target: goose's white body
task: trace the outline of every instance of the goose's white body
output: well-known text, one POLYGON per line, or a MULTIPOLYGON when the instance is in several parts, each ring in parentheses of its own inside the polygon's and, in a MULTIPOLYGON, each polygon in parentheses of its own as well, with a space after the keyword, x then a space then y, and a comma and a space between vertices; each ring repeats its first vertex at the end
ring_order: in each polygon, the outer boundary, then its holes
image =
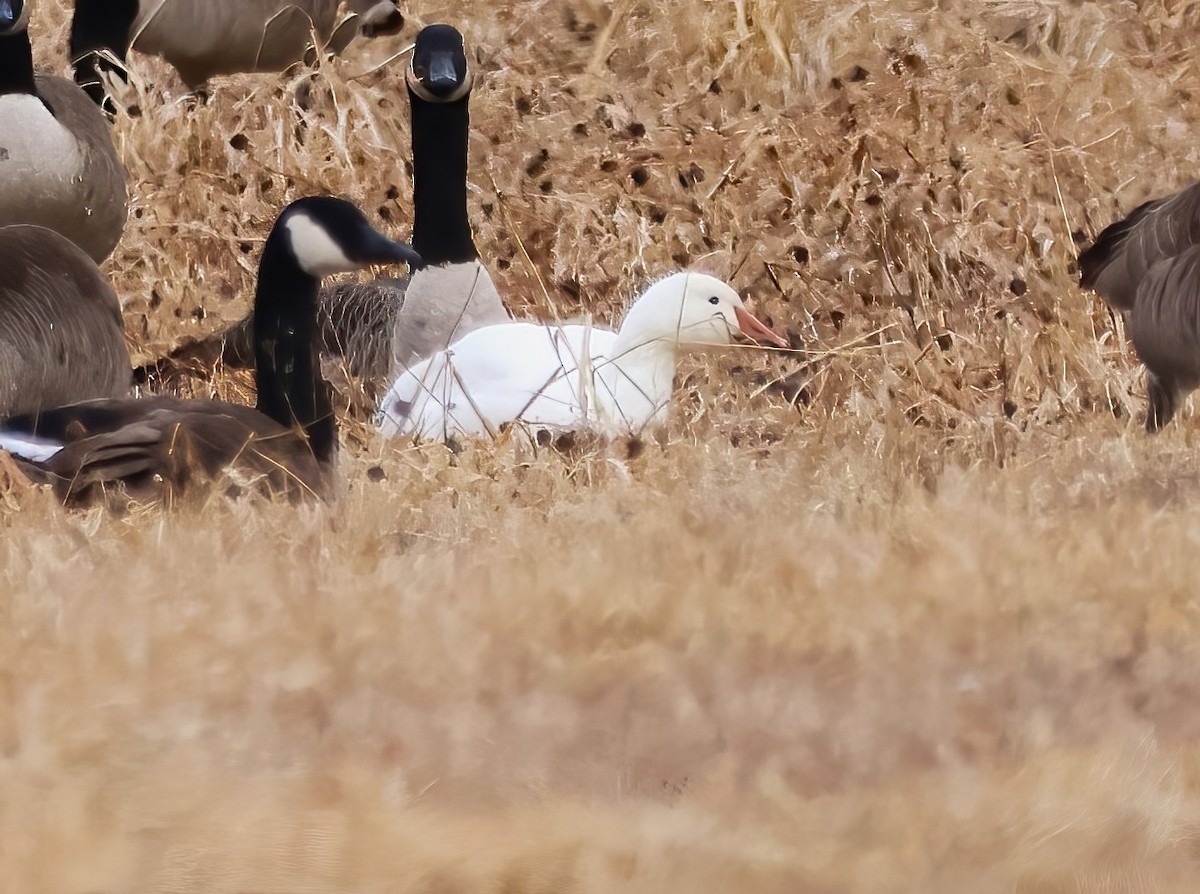
MULTIPOLYGON (((480 328, 402 374, 389 392, 382 407, 382 431, 388 435, 410 435, 429 440, 458 436, 489 436, 507 422, 520 422, 539 428, 567 430, 582 427, 606 431, 643 428, 655 412, 626 413, 628 418, 613 418, 623 409, 612 399, 613 379, 627 374, 612 363, 617 334, 611 331, 582 325, 559 326, 530 323, 510 323, 480 328)), ((662 401, 664 411, 670 396, 669 390, 662 401)))
POLYGON ((711 277, 694 273, 677 273, 653 285, 631 309, 618 332, 585 325, 546 325, 522 321, 479 328, 399 375, 381 405, 380 429, 388 436, 403 435, 430 440, 494 435, 508 422, 555 431, 586 429, 609 435, 638 432, 663 424, 668 416, 678 348, 728 344, 732 333, 740 332, 782 344, 782 340, 746 312, 739 297, 729 286, 711 277))

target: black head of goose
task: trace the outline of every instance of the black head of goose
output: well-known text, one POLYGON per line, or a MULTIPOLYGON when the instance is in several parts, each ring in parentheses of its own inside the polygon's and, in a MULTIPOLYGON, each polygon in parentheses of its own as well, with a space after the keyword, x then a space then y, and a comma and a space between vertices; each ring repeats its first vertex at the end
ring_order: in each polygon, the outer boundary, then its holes
POLYGON ((126 175, 105 120, 83 91, 70 81, 34 70, 28 27, 33 0, 0 0, 0 224, 34 224, 56 230, 86 251, 97 262, 105 260, 120 239, 127 217, 126 175))
POLYGON ((339 0, 77 0, 69 44, 77 80, 99 104, 107 100, 100 73, 105 67, 103 56, 106 51, 123 63, 130 49, 165 58, 192 89, 202 87, 212 76, 242 72, 278 71, 304 59, 311 48, 314 33, 322 46, 340 52, 359 32, 367 36, 396 32, 404 23, 396 0, 350 0, 348 5, 354 14, 338 26, 339 0))
POLYGON ((375 230, 352 203, 329 197, 300 198, 281 213, 263 249, 255 302, 257 408, 216 401, 159 397, 85 402, 6 420, 0 428, 0 448, 10 451, 35 480, 53 484, 63 501, 86 500, 116 484, 138 497, 177 493, 195 481, 210 479, 227 468, 249 471, 270 492, 328 495, 337 437, 328 384, 320 376, 314 341, 317 291, 321 277, 377 264, 415 264, 421 259, 409 246, 391 241, 375 230))
MULTIPOLYGON (((392 374, 395 365, 431 353, 472 329, 510 319, 486 269, 480 264, 467 213, 467 185, 469 105, 473 76, 462 35, 452 26, 429 25, 419 33, 405 77, 411 110, 414 195, 414 247, 424 245, 423 264, 411 278, 382 278, 365 283, 345 282, 321 290, 319 319, 322 352, 341 359, 347 371, 359 379, 382 382, 392 374)), ((140 375, 167 374, 175 368, 210 364, 219 356, 226 365, 245 369, 253 362, 253 318, 249 318, 210 340, 183 345, 162 361, 139 371, 140 375)))
POLYGON ((1145 364, 1149 407, 1145 423, 1148 431, 1157 431, 1170 421, 1183 398, 1200 384, 1200 182, 1174 195, 1142 204, 1126 217, 1108 226, 1079 258, 1082 286, 1093 290, 1127 317, 1127 330, 1141 361, 1145 364))

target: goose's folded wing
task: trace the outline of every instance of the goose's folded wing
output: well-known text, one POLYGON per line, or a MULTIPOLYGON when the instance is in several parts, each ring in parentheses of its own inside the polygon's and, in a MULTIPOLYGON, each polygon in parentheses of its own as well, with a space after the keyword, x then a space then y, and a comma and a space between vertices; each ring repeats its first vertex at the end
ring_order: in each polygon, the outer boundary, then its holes
POLYGON ((1115 308, 1126 311, 1133 306, 1142 280, 1154 265, 1200 243, 1200 182, 1172 196, 1144 203, 1125 218, 1112 224, 1100 233, 1093 245, 1078 257, 1083 287, 1093 289, 1115 308))
POLYGON ((408 279, 380 279, 365 283, 351 282, 339 283, 321 290, 319 299, 318 316, 321 345, 325 353, 342 358, 350 374, 366 379, 381 379, 390 374, 393 331, 404 300, 408 279))
POLYGON ((1129 321, 1129 333, 1139 356, 1151 371, 1160 378, 1190 388, 1200 383, 1200 243, 1177 255, 1161 260, 1150 268, 1142 280, 1129 321))
POLYGON ((188 401, 166 397, 133 400, 93 401, 6 421, 4 427, 7 438, 63 445, 44 459, 22 453, 35 467, 30 477, 53 484, 62 499, 87 498, 94 486, 121 483, 136 495, 148 490, 179 489, 198 479, 211 479, 227 468, 243 469, 265 478, 266 490, 324 493, 325 476, 303 437, 279 425, 251 408, 214 401, 188 401))

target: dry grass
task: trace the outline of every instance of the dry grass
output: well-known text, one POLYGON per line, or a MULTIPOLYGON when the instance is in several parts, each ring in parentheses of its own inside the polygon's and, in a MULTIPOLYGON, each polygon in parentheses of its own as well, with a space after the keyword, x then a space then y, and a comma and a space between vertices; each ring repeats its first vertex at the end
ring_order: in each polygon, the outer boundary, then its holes
MULTIPOLYGON (((973 2, 725 0, 421 3, 409 6, 410 21, 453 20, 476 46, 484 74, 475 93, 471 204, 479 243, 516 313, 611 316, 646 277, 687 262, 731 277, 804 352, 783 359, 756 352, 685 363, 675 421, 663 443, 542 451, 508 441, 464 449, 396 447, 347 422, 344 498, 331 509, 202 498, 173 512, 63 514, 44 493, 9 486, 0 513, 0 890, 74 894, 105 891, 526 892, 674 891, 1193 892, 1200 869, 1200 756, 1196 718, 1200 501, 1194 422, 1143 438, 1138 370, 1112 315, 1073 284, 1076 244, 1145 197, 1184 185, 1200 162, 1200 53, 1194 2, 973 2), (765 385, 802 368, 809 402, 798 410, 765 385)), ((262 235, 285 200, 318 190, 346 194, 402 233, 408 221, 407 122, 398 64, 362 75, 411 39, 413 29, 321 67, 305 112, 291 102, 305 75, 222 79, 209 105, 187 109, 167 68, 138 59, 138 114, 116 125, 134 183, 135 217, 108 270, 125 302, 131 345, 144 358, 242 315, 262 235)), ((44 62, 62 68, 64 4, 51 0, 35 28, 44 62)), ((247 382, 220 374, 213 389, 244 398, 247 382)))

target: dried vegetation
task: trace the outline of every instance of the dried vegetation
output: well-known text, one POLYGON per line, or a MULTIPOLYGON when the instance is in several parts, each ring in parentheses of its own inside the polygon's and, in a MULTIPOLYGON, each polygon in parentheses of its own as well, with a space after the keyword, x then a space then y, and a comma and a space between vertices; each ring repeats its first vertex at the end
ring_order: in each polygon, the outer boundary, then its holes
MULTIPOLYGON (((1196 722, 1200 492, 1191 419, 1152 440, 1141 435, 1139 372, 1114 316, 1073 284, 1077 245, 1139 200, 1185 185, 1200 162, 1200 11, 1194 2, 891 0, 499 0, 488 5, 418 2, 409 22, 455 21, 478 50, 470 205, 480 246, 516 314, 611 317, 646 278, 687 263, 730 277, 796 345, 789 357, 746 351, 683 364, 676 418, 662 442, 535 449, 508 441, 463 448, 389 446, 347 417, 344 496, 336 507, 303 509, 211 496, 176 508, 63 514, 44 493, 6 485, 0 515, 0 890, 77 894, 100 891, 541 892, 664 891, 1194 892, 1200 868, 1200 755, 1196 722)), ((140 358, 219 328, 246 311, 260 240, 285 201, 316 190, 345 194, 401 233, 408 223, 407 119, 399 64, 379 65, 411 38, 412 29, 304 74, 221 79, 209 104, 191 108, 166 66, 141 58, 118 138, 133 178, 135 212, 109 268, 140 358)), ((34 31, 44 63, 62 69, 66 4, 52 1, 34 31)), ((248 399, 248 382, 217 369, 186 389, 248 399)))

